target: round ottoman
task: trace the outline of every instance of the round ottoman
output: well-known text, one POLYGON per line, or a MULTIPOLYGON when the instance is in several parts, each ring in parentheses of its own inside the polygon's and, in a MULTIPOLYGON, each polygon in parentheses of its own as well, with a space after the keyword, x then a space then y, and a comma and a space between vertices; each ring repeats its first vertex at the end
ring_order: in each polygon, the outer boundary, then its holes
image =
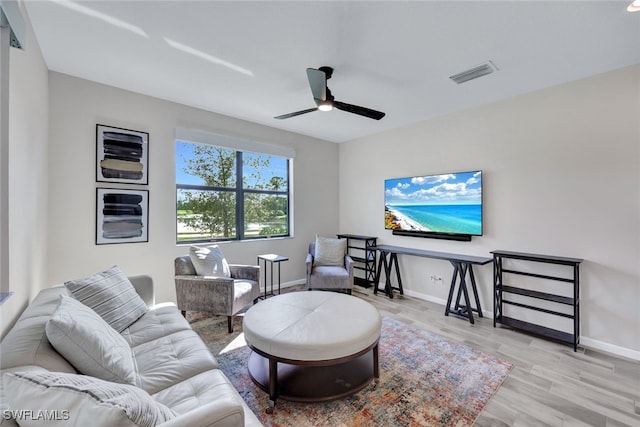
POLYGON ((287 400, 305 402, 315 402, 333 400, 353 394, 365 387, 374 378, 378 378, 378 344, 381 328, 381 317, 377 309, 365 301, 351 295, 321 291, 305 291, 282 294, 260 302, 249 309, 244 316, 243 329, 246 342, 252 350, 249 360, 248 367, 251 378, 260 388, 269 393, 270 407, 266 410, 271 411, 278 397, 287 400))

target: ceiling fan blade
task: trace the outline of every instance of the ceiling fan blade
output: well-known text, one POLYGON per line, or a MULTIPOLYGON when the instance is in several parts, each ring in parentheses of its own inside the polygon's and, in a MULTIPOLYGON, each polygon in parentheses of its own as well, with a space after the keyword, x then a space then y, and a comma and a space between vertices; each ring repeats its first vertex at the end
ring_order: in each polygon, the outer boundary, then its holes
POLYGON ((333 105, 338 109, 348 112, 356 114, 373 119, 378 120, 382 119, 385 115, 385 113, 364 107, 349 104, 334 100, 333 105))
POLYGON ((310 87, 314 99, 317 105, 321 102, 326 100, 326 94, 327 86, 326 84, 327 76, 324 71, 319 70, 311 68, 307 68, 307 74, 310 87))
POLYGON ((282 115, 274 117, 276 119, 285 119, 293 117, 311 112, 318 110, 317 106, 314 108, 308 109, 295 112, 282 115))

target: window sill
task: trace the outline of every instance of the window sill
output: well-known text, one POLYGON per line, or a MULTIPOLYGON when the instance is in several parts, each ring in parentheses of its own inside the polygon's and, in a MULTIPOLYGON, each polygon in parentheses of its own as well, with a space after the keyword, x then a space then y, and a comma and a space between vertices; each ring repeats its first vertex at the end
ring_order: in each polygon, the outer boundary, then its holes
POLYGON ((220 240, 193 242, 177 242, 176 245, 178 247, 185 247, 195 245, 195 246, 202 245, 209 245, 225 244, 236 243, 259 242, 281 240, 293 239, 293 236, 279 236, 275 237, 258 238, 238 240, 220 240))

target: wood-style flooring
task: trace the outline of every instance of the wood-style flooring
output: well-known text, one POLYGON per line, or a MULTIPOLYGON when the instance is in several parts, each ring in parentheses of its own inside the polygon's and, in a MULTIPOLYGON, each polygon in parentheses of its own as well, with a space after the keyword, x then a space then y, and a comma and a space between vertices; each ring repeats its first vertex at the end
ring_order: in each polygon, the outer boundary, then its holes
POLYGON ((640 426, 640 362, 621 358, 600 352, 579 347, 576 353, 570 346, 553 342, 504 327, 493 328, 492 318, 477 318, 473 326, 465 319, 455 316, 444 317, 444 306, 396 293, 391 300, 383 292, 373 295, 373 288, 366 289, 356 285, 352 295, 365 299, 376 306, 383 315, 399 320, 411 325, 449 338, 494 355, 513 364, 513 370, 476 421, 476 426, 597 426, 605 427, 640 426))

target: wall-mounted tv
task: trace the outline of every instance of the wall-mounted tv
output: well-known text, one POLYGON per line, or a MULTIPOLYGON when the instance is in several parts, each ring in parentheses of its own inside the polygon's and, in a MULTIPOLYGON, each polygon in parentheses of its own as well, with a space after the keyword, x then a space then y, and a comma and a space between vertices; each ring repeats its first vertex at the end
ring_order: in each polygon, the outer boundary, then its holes
POLYGON ((482 171, 465 172, 417 176, 402 178, 386 179, 384 196, 385 208, 385 229, 393 230, 394 234, 462 240, 470 240, 471 236, 479 236, 483 234, 482 171))

